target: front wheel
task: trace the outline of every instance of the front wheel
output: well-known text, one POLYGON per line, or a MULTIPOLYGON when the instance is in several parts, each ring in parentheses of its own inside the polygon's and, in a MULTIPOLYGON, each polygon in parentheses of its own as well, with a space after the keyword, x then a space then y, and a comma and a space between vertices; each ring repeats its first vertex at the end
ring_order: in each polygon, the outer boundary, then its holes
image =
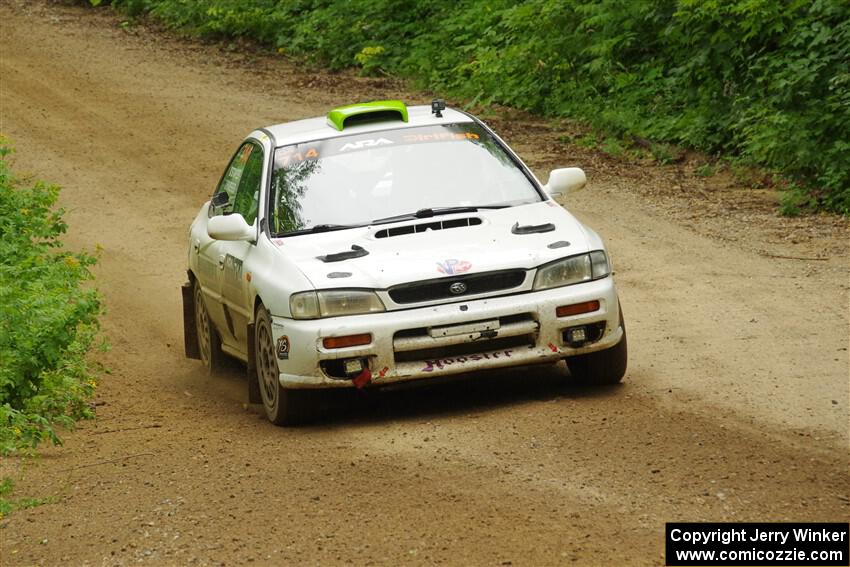
POLYGON ((601 351, 570 357, 566 360, 571 375, 579 382, 591 385, 607 385, 619 383, 624 376, 627 368, 628 352, 625 321, 620 311, 620 319, 623 330, 623 334, 619 343, 613 347, 601 351))
POLYGON ((304 421, 310 416, 309 399, 311 392, 283 388, 280 384, 276 350, 271 327, 271 318, 266 309, 261 305, 257 311, 255 327, 255 354, 257 378, 264 408, 269 421, 277 425, 294 425, 304 421))

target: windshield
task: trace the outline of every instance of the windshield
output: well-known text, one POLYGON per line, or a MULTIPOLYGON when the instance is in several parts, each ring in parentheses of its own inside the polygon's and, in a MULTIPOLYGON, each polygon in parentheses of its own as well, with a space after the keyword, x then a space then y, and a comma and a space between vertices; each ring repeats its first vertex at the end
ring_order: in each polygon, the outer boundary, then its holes
POLYGON ((519 167, 492 136, 474 122, 392 130, 316 141, 278 148, 275 153, 271 190, 270 229, 275 235, 304 230, 369 224, 375 221, 422 210, 455 207, 509 206, 541 201, 542 197, 519 167))

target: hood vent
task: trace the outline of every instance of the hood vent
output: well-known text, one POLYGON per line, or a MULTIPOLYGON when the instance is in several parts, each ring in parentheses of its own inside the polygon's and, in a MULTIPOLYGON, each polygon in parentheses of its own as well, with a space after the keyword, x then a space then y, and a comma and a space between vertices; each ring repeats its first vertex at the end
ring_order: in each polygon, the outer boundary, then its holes
POLYGON ((474 226, 482 224, 482 220, 477 217, 469 217, 467 218, 460 218, 447 220, 443 221, 429 222, 390 228, 380 230, 375 233, 375 238, 385 238, 425 232, 429 230, 439 230, 474 226))
POLYGON ((319 256, 316 258, 326 263, 331 262, 335 262, 367 256, 369 252, 363 248, 357 245, 352 245, 350 250, 337 253, 329 254, 323 256, 319 256))

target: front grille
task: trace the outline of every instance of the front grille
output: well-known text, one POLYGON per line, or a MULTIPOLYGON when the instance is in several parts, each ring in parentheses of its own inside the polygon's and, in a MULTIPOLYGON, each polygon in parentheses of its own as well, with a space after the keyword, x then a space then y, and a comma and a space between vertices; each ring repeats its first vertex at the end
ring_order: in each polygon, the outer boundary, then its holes
POLYGON ((388 290, 389 296, 395 303, 400 304, 423 302, 451 298, 461 299, 466 296, 510 289, 520 286, 526 279, 526 270, 507 270, 468 275, 449 277, 397 285, 388 290), (461 293, 453 293, 450 288, 456 283, 463 283, 467 288, 461 293))

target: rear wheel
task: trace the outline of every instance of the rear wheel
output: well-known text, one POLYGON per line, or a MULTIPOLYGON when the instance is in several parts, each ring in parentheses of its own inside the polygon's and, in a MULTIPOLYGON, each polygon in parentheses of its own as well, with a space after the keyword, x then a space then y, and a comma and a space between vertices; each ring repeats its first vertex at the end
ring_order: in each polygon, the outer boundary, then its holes
POLYGON ((295 390, 283 388, 280 384, 276 350, 271 327, 271 319, 266 309, 260 305, 257 313, 255 327, 255 354, 257 378, 264 408, 268 419, 276 425, 294 425, 304 421, 310 416, 310 391, 295 390))
POLYGON ((207 309, 200 283, 195 279, 194 288, 194 301, 195 321, 200 358, 206 369, 209 374, 213 374, 220 370, 223 358, 223 354, 219 337, 209 317, 209 313, 207 309))
POLYGON ((602 385, 619 383, 624 376, 627 368, 628 351, 627 347, 626 326, 620 310, 620 320, 623 330, 622 338, 618 344, 606 350, 570 357, 566 360, 571 375, 579 382, 591 385, 602 385))

